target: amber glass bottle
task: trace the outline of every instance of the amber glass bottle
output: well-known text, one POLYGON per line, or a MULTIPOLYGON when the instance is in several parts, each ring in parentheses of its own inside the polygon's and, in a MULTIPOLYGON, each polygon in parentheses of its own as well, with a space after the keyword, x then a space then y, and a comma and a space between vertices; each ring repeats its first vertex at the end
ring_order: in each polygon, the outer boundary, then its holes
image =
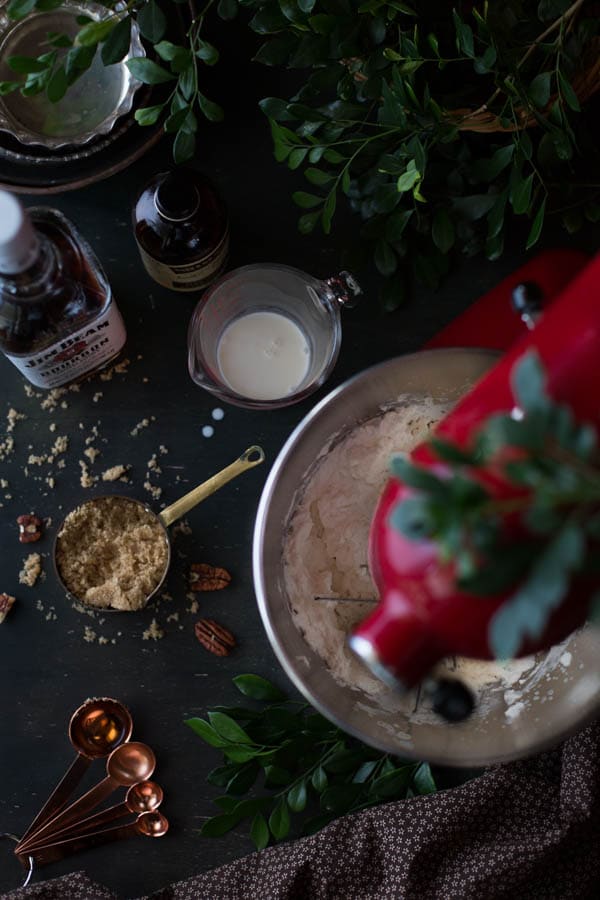
POLYGON ((12 194, 0 190, 0 349, 35 387, 50 389, 74 382, 105 366, 121 351, 126 338, 125 327, 106 276, 95 255, 72 223, 55 209, 37 208, 26 211, 12 194))
POLYGON ((191 169, 181 168, 170 172, 163 172, 156 175, 144 186, 135 203, 133 211, 134 232, 143 263, 150 276, 161 285, 176 291, 197 291, 203 289, 219 276, 225 267, 229 246, 229 237, 227 215, 224 205, 211 182, 191 169))

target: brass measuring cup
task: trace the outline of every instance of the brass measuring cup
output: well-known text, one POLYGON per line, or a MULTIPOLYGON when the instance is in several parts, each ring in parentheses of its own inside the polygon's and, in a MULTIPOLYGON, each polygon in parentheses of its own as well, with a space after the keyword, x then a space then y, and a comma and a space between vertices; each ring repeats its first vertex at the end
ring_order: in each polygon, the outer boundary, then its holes
POLYGON ((157 584, 145 597, 143 604, 133 610, 126 610, 112 606, 104 606, 92 604, 75 595, 63 577, 58 559, 62 531, 69 514, 65 518, 58 529, 53 548, 53 557, 55 572, 58 580, 68 596, 82 605, 102 612, 123 611, 137 611, 146 607, 148 603, 161 589, 167 576, 171 561, 171 543, 167 527, 187 513, 198 504, 240 474, 262 463, 265 459, 265 454, 261 447, 254 445, 244 451, 238 459, 199 485, 157 514, 145 502, 123 495, 106 495, 93 497, 74 508, 80 509, 106 499, 115 500, 138 505, 160 526, 164 536, 166 552, 166 560, 162 574, 157 584))

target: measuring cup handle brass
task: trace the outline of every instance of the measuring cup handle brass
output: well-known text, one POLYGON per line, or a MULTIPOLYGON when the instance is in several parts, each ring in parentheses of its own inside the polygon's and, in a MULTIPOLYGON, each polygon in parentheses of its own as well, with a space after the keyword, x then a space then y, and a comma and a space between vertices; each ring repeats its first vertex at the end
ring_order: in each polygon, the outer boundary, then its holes
POLYGON ((265 460, 265 454, 261 447, 254 445, 247 449, 237 460, 179 499, 159 513, 159 517, 165 527, 182 517, 199 503, 218 490, 225 484, 243 472, 260 464, 265 460))

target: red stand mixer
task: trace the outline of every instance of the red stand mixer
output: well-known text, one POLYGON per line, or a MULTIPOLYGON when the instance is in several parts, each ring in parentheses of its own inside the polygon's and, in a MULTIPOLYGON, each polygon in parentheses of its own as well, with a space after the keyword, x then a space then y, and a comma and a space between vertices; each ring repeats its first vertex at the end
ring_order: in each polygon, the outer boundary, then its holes
MULTIPOLYGON (((493 655, 489 639, 490 622, 509 595, 482 598, 457 589, 450 564, 441 565, 436 544, 428 540, 417 542, 408 539, 389 523, 391 510, 413 491, 393 476, 384 490, 372 520, 369 551, 370 570, 381 598, 376 610, 356 628, 349 642, 353 650, 379 678, 405 691, 422 682, 431 692, 434 710, 453 722, 469 716, 474 702, 460 682, 428 682, 428 674, 437 661, 452 654, 489 660, 493 655)), ((510 413, 516 407, 510 380, 515 363, 531 350, 536 352, 546 371, 548 393, 555 401, 569 405, 576 419, 600 429, 600 256, 590 263, 537 317, 537 309, 525 305, 519 311, 527 325, 537 324, 514 342, 503 357, 439 424, 435 435, 461 448, 467 448, 484 421, 496 412, 510 413)), ((533 653, 557 643, 586 620, 591 591, 589 585, 572 591, 554 612, 540 636, 522 643, 515 656, 533 653)), ((411 453, 412 461, 427 468, 440 464, 424 443, 411 453)))

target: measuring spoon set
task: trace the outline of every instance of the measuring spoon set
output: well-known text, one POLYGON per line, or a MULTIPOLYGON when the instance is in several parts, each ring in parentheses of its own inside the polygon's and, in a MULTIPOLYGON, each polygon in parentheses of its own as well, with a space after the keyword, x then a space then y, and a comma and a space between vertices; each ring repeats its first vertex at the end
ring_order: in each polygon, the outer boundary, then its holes
POLYGON ((161 838, 167 831, 170 823, 158 810, 163 798, 163 792, 159 785, 150 780, 156 765, 155 755, 150 747, 143 743, 130 741, 132 721, 129 711, 118 701, 109 698, 89 699, 74 712, 69 725, 69 739, 77 754, 73 762, 40 811, 17 843, 14 851, 25 866, 42 865, 55 861, 75 852, 136 835, 161 838), (92 761, 106 758, 106 777, 70 805, 69 800, 92 761), (92 810, 122 786, 129 788, 122 802, 91 815, 92 810), (103 827, 130 814, 137 815, 133 821, 110 828, 103 827))

